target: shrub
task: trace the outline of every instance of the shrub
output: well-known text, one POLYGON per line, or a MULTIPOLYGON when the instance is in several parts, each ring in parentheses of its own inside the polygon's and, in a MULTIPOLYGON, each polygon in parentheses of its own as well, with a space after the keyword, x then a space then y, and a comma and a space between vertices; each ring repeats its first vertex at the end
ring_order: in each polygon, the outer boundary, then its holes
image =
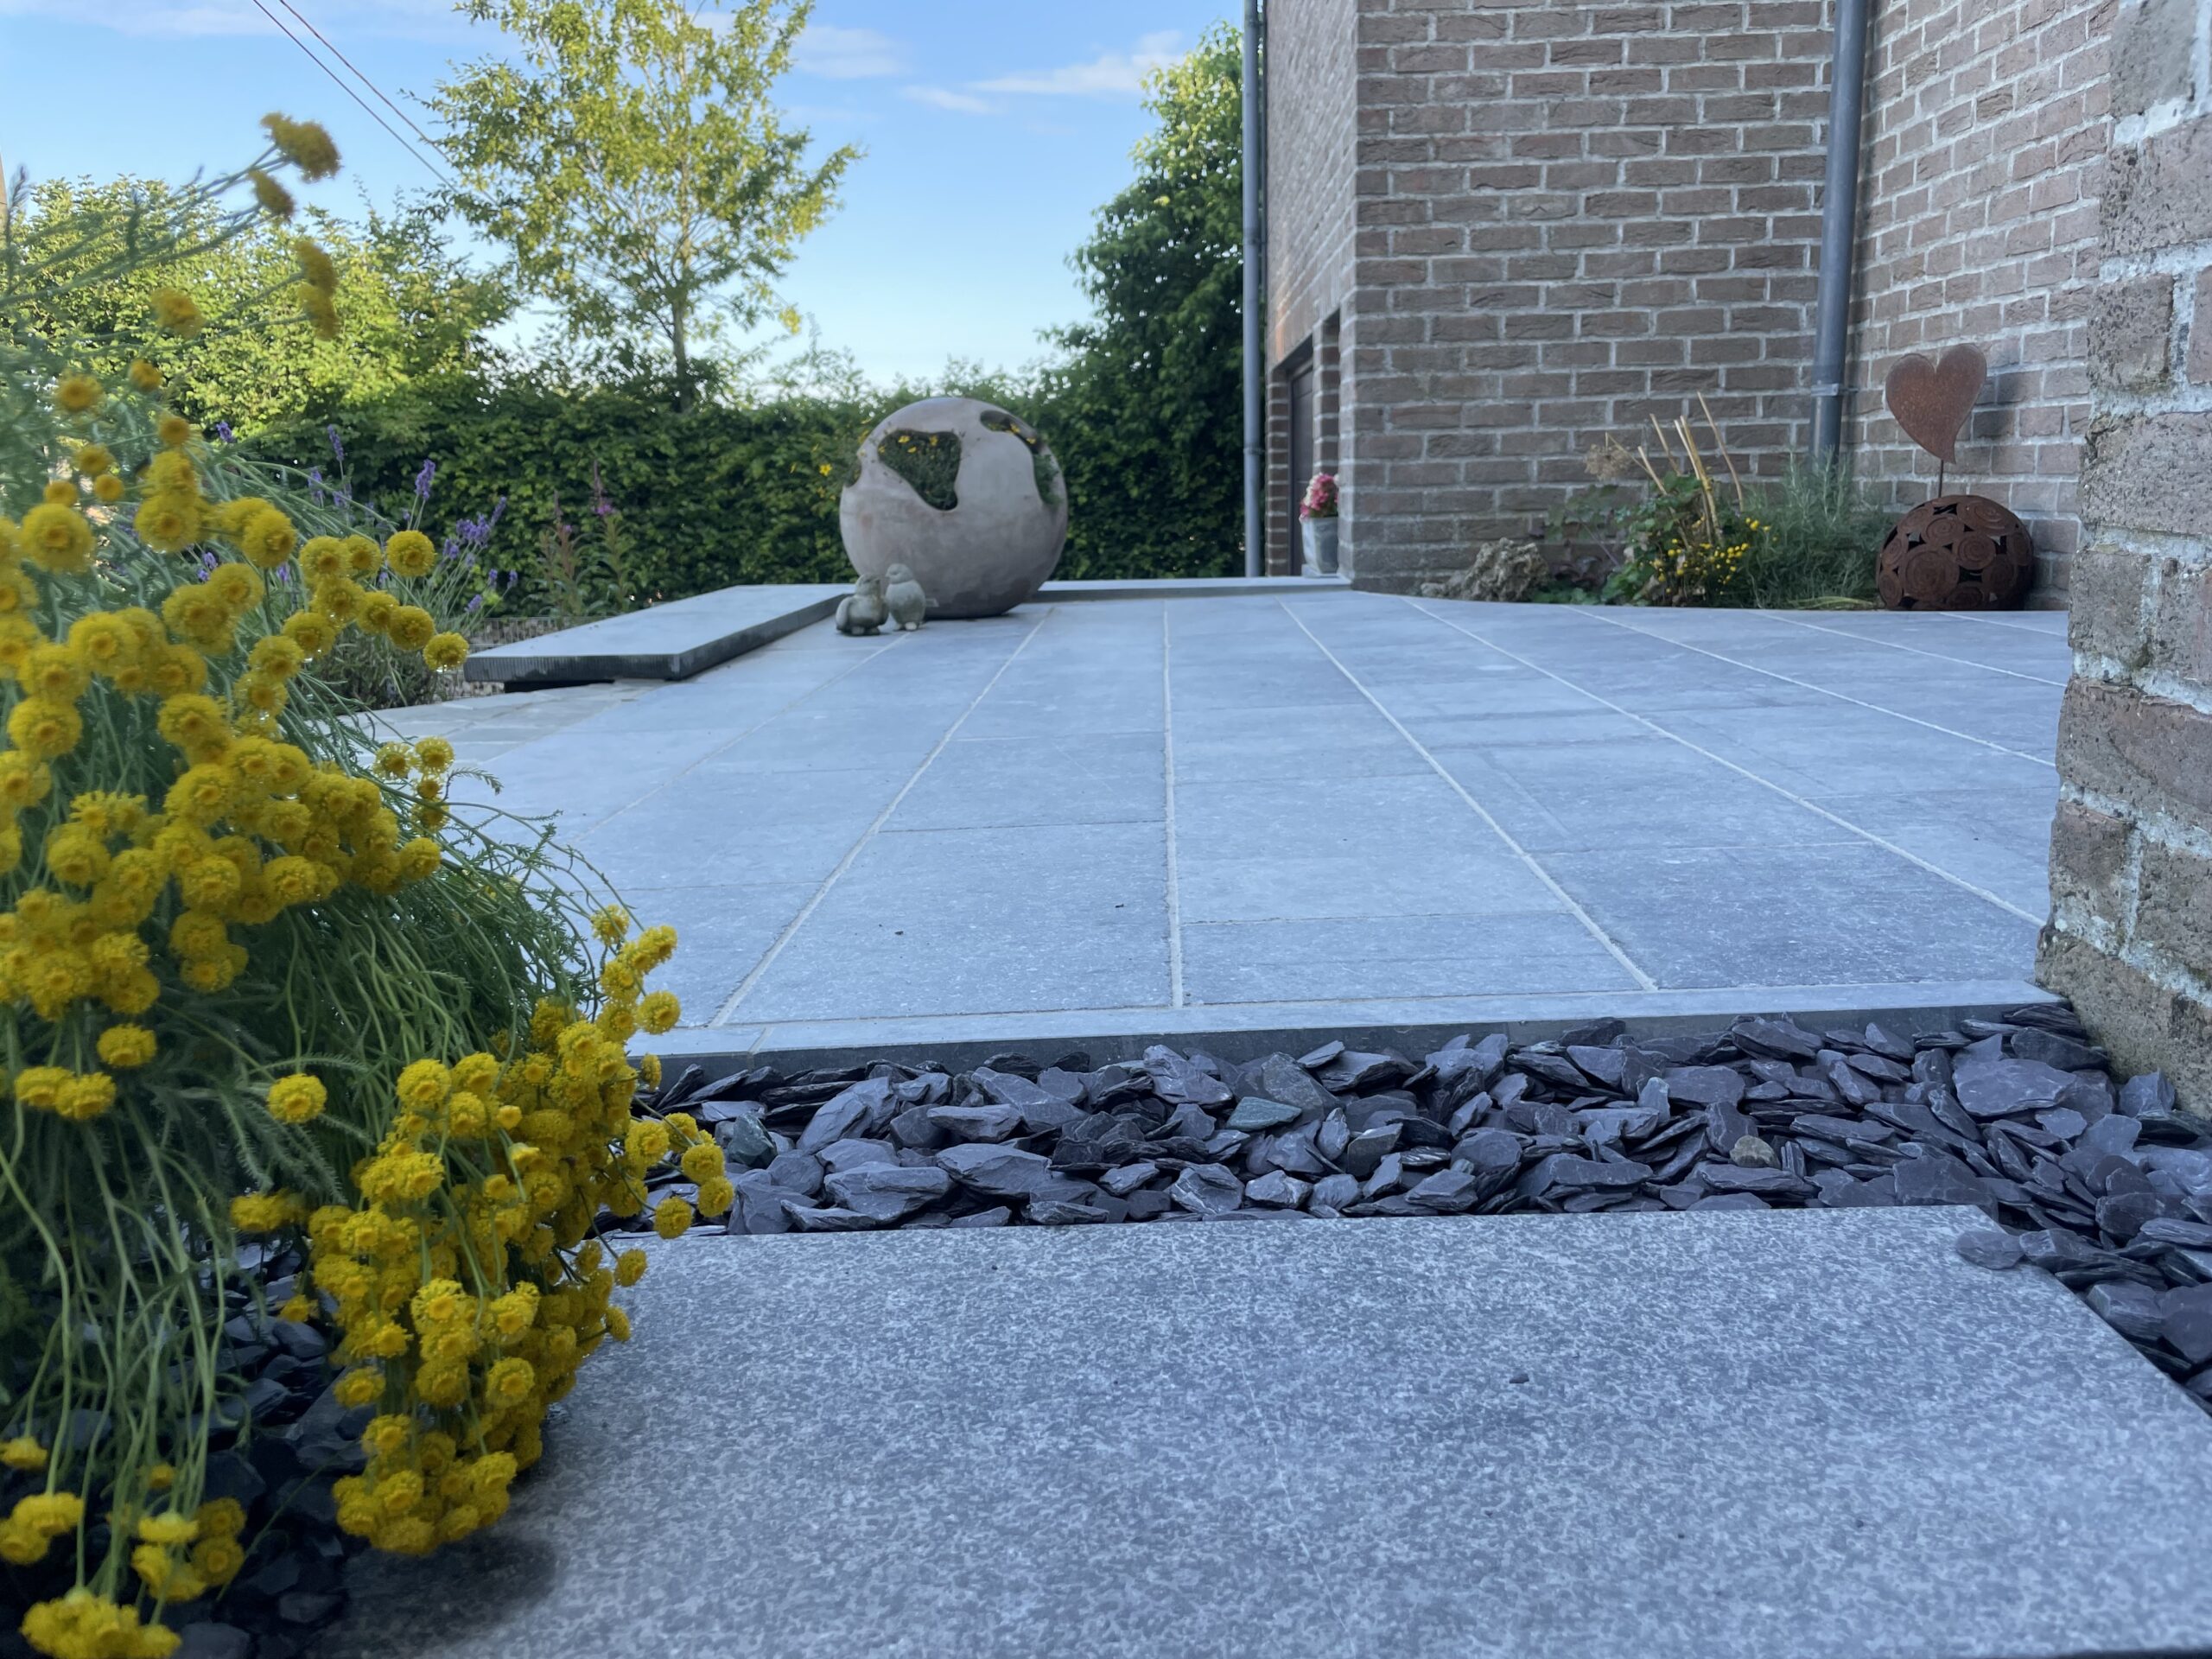
POLYGON ((1751 505, 1763 527, 1744 573, 1751 604, 1777 607, 1876 604, 1877 563, 1891 515, 1844 473, 1834 467, 1796 463, 1780 481, 1755 489, 1751 505))
POLYGON ((1794 463, 1781 480, 1745 487, 1707 415, 1725 484, 1704 454, 1688 420, 1678 420, 1670 432, 1654 423, 1662 461, 1612 442, 1592 454, 1588 465, 1602 482, 1552 516, 1551 535, 1569 544, 1592 533, 1618 538, 1619 563, 1600 588, 1609 601, 1662 605, 1853 607, 1873 603, 1877 559, 1888 515, 1840 469, 1794 463), (1640 499, 1623 491, 1617 480, 1640 469, 1651 486, 1640 499))
MULTIPOLYGON (((210 1446, 253 1427, 222 1341, 227 1300, 256 1260, 241 1245, 304 1243, 310 1265, 280 1313, 330 1332, 337 1406, 371 1409, 361 1471, 334 1484, 337 1523, 383 1548, 418 1554, 498 1519, 513 1476, 537 1455, 541 1418, 601 1341, 628 1333, 611 1292, 643 1268, 634 1252, 613 1264, 587 1236, 600 1209, 639 1214, 648 1172, 675 1157, 710 1213, 730 1201, 718 1148, 687 1119, 634 1122, 631 1035, 674 1023, 675 999, 643 983, 675 945, 666 928, 639 934, 546 834, 448 804, 452 748, 435 739, 375 749, 319 667, 352 636, 436 665, 466 652, 400 589, 365 590, 366 580, 423 581, 437 550, 422 532, 299 539, 314 503, 200 438, 145 372, 128 391, 70 369, 67 344, 16 332, 0 338, 0 980, 10 1107, 0 1170, 0 1558, 30 1647, 55 1659, 172 1652, 167 1611, 220 1590, 246 1561, 241 1507, 207 1492, 210 1446)), ((321 130, 275 118, 262 168, 335 167, 321 130)), ((180 338, 207 326, 190 296, 170 290, 154 309, 180 338)), ((689 1225, 692 1205, 671 1197, 654 1214, 666 1236, 689 1225)), ((303 293, 308 326, 335 321, 303 293)))

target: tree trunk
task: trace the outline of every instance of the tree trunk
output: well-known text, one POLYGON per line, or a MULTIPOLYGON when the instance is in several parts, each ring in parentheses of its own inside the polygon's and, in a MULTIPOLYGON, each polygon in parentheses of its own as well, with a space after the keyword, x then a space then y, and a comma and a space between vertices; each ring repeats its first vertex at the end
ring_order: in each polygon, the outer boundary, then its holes
POLYGON ((690 413, 695 401, 688 347, 686 326, 688 308, 683 298, 678 296, 672 302, 671 334, 675 374, 674 404, 679 413, 690 413))

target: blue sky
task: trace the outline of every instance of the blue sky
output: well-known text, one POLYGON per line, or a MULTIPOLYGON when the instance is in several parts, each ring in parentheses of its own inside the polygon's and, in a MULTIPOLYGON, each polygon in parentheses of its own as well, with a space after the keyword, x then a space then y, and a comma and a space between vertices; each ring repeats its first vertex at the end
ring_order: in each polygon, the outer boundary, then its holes
MULTIPOLYGON (((951 356, 1008 367, 1039 355, 1039 329, 1079 317, 1083 307, 1065 260, 1088 232, 1091 213, 1128 179, 1128 152, 1147 125, 1137 88, 1143 69, 1185 49, 1228 7, 1224 0, 822 0, 783 103, 824 144, 858 143, 868 152, 849 175, 842 211, 808 243, 785 283, 785 296, 818 326, 823 346, 850 351, 874 378, 933 373, 951 356)), ((258 116, 270 107, 324 121, 342 146, 347 171, 312 195, 339 212, 431 181, 418 163, 302 55, 249 0, 0 0, 0 83, 10 90, 0 119, 0 162, 41 175, 180 175, 198 162, 228 163, 255 148, 258 116)), ((438 0, 290 0, 293 5, 427 129, 430 123, 402 93, 429 91, 448 66, 499 48, 498 35, 469 25, 438 0)), ((306 36, 280 0, 268 9, 306 36)))

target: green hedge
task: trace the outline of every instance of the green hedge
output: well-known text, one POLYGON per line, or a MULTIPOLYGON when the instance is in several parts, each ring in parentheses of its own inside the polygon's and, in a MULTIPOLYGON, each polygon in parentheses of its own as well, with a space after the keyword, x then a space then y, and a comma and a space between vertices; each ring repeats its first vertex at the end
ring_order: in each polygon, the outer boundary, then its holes
MULTIPOLYGON (((405 518, 425 459, 436 464, 423 527, 437 533, 507 502, 489 551, 496 566, 524 573, 505 610, 526 613, 543 607, 531 579, 540 541, 558 511, 570 524, 585 524, 593 509, 594 466, 606 498, 620 513, 641 592, 664 601, 736 583, 847 582, 851 573, 839 538, 837 488, 865 432, 916 392, 899 390, 868 402, 792 395, 755 405, 709 405, 681 414, 650 393, 460 381, 414 388, 390 403, 352 405, 338 422, 342 468, 321 426, 279 429, 247 440, 261 456, 320 468, 395 517, 405 518)), ((963 387, 1001 401, 1041 429, 1065 467, 1071 502, 1071 538, 1058 574, 1066 578, 1220 575, 1237 567, 1240 502, 1211 475, 1192 480, 1186 455, 1171 467, 1164 434, 1147 443, 1143 410, 1116 409, 1109 419, 1085 413, 1081 387, 1048 382, 1025 388, 963 387)))

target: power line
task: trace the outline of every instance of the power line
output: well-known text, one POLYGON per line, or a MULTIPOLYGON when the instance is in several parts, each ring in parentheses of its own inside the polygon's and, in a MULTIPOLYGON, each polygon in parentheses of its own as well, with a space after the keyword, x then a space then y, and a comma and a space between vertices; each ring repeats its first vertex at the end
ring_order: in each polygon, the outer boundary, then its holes
POLYGON ((395 130, 302 41, 275 15, 262 0, 254 0, 257 8, 358 105, 404 149, 442 182, 450 186, 451 181, 395 130))
POLYGON ((404 109, 385 94, 365 73, 361 71, 289 0, 279 0, 279 3, 315 35, 319 41, 388 108, 401 118, 423 143, 435 147, 435 142, 416 124, 404 109))

